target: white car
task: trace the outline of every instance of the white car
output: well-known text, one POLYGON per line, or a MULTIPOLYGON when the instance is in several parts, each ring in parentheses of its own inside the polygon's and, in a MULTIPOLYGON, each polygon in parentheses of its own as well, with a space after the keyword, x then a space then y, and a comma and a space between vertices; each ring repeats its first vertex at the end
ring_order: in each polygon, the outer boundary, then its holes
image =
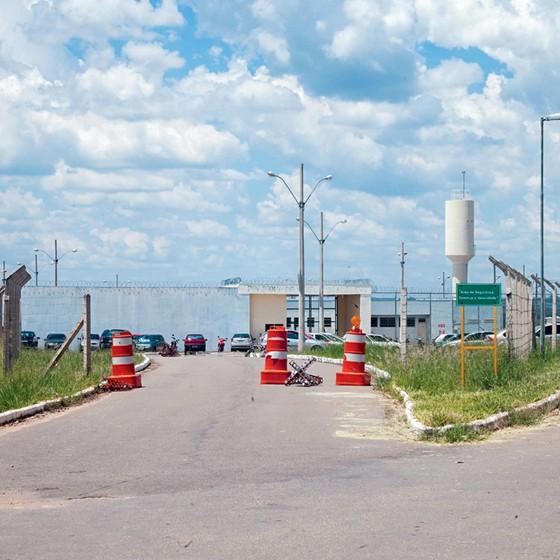
POLYGON ((253 343, 253 339, 249 333, 236 333, 232 336, 231 341, 230 348, 232 352, 237 351, 246 351, 252 348, 253 343))
MULTIPOLYGON (((487 344, 488 340, 487 339, 488 335, 493 335, 493 333, 489 331, 479 331, 471 333, 464 335, 464 340, 465 344, 487 344)), ((446 346, 456 346, 460 345, 461 341, 460 334, 457 339, 449 342, 444 345, 446 346)))
POLYGON ((331 333, 317 333, 325 336, 330 344, 344 344, 344 339, 338 336, 331 333))
POLYGON ((383 335, 379 334, 371 333, 373 334, 366 334, 366 342, 371 345, 385 347, 400 347, 399 343, 388 338, 383 335))
MULTIPOLYGON (((306 333, 306 339, 304 343, 304 348, 314 350, 328 346, 328 343, 317 339, 313 338, 313 333, 306 333)), ((287 330, 287 345, 289 350, 297 350, 298 346, 299 334, 297 331, 287 330)), ((267 332, 261 338, 261 343, 266 349, 267 339, 267 332)))
POLYGON ((329 333, 307 333, 307 337, 315 341, 320 344, 324 344, 325 346, 329 346, 335 344, 342 344, 344 341, 338 337, 334 336, 329 333))
MULTIPOLYGON (((90 336, 90 349, 93 350, 98 350, 100 347, 100 335, 91 333, 90 336)), ((80 340, 80 350, 82 351, 84 347, 84 340, 83 336, 80 340)))
MULTIPOLYGON (((502 329, 502 330, 497 332, 497 340, 498 344, 502 344, 507 343, 507 340, 506 329, 502 329)), ((492 333, 487 336, 486 341, 491 344, 494 340, 494 334, 492 333)))
POLYGON ((433 340, 433 344, 437 347, 443 346, 452 341, 457 339, 458 335, 453 333, 443 333, 439 335, 433 340))

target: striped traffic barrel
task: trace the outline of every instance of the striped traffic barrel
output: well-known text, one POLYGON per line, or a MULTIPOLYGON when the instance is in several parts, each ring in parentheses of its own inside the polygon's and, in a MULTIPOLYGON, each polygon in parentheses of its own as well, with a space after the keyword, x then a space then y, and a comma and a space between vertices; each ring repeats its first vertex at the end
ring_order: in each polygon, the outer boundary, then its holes
POLYGON ((365 358, 366 336, 359 328, 348 331, 344 337, 344 351, 342 371, 336 373, 336 385, 353 385, 362 386, 370 384, 368 376, 365 371, 365 358))
POLYGON ((261 372, 261 384, 284 384, 289 375, 287 367, 287 334, 285 329, 282 325, 281 327, 274 327, 268 330, 267 335, 267 344, 265 356, 265 363, 264 368, 261 372))
POLYGON ((135 372, 134 359, 134 353, 131 333, 127 331, 123 331, 112 335, 112 371, 111 375, 107 380, 109 388, 114 389, 129 389, 141 387, 141 376, 135 372))

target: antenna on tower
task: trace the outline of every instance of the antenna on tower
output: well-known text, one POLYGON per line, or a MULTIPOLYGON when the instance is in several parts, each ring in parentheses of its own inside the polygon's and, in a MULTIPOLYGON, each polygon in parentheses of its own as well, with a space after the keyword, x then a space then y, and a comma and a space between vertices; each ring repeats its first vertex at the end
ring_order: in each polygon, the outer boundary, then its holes
POLYGON ((462 178, 462 199, 465 199, 465 178, 466 172, 464 169, 462 172, 461 170, 462 178))

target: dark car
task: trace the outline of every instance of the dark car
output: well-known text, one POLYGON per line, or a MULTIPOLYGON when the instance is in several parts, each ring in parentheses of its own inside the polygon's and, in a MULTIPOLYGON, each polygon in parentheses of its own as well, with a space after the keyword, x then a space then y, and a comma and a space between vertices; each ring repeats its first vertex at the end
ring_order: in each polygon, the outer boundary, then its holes
POLYGON ((100 349, 107 349, 112 347, 112 338, 113 334, 122 333, 127 331, 123 329, 107 329, 102 332, 100 339, 100 349))
POLYGON ((61 333, 49 333, 45 339, 44 344, 44 349, 58 349, 63 345, 67 338, 65 334, 61 333))
POLYGON ((38 347, 38 341, 39 337, 37 337, 34 331, 21 331, 21 345, 25 347, 36 348, 38 347))
POLYGON ((199 334, 187 334, 183 340, 184 344, 184 354, 200 351, 205 352, 206 350, 206 340, 203 335, 199 334))
POLYGON ((135 346, 138 351, 159 351, 163 348, 165 344, 165 340, 162 334, 148 334, 146 335, 141 335, 136 342, 135 346))

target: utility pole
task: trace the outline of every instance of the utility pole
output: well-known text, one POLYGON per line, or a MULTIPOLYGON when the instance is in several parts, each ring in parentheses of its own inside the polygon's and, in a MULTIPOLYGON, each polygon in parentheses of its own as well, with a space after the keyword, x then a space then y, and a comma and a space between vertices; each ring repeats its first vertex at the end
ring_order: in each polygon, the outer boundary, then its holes
POLYGON ((400 300, 400 334, 399 338, 400 348, 400 354, 402 362, 406 361, 407 349, 407 289, 405 286, 405 275, 404 271, 405 263, 405 257, 407 254, 405 251, 404 241, 401 245, 400 257, 401 273, 400 300))
POLYGON ((300 187, 299 200, 294 194, 292 190, 283 178, 279 175, 270 171, 267 174, 282 181, 299 207, 299 260, 298 283, 298 318, 298 351, 302 353, 304 349, 305 333, 305 294, 304 237, 304 212, 306 203, 313 194, 319 185, 324 181, 330 181, 333 175, 328 175, 319 180, 315 185, 308 196, 304 199, 304 168, 303 163, 300 166, 300 187))

